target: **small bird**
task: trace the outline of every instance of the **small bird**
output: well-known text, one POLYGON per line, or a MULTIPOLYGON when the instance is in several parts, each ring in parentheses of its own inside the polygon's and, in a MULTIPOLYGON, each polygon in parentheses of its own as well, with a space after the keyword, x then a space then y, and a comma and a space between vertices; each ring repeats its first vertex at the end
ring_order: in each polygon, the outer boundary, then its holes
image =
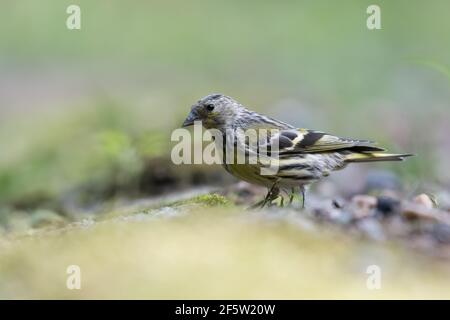
MULTIPOLYGON (((264 199, 253 207, 269 205, 280 196, 282 206, 285 198, 280 193, 286 193, 289 197, 289 205, 293 200, 295 195, 300 192, 302 196, 302 207, 305 207, 305 187, 314 182, 329 175, 333 171, 343 169, 350 163, 385 161, 400 161, 413 154, 395 154, 385 153, 385 149, 376 146, 374 142, 367 140, 352 139, 339 137, 320 131, 298 128, 286 123, 264 115, 249 110, 231 97, 221 94, 209 94, 193 105, 189 114, 182 126, 186 127, 194 124, 195 121, 200 121, 205 129, 217 129, 225 140, 232 136, 234 147, 247 153, 251 152, 248 142, 243 139, 237 139, 238 135, 229 135, 234 132, 251 130, 264 130, 270 132, 269 136, 264 141, 259 141, 255 152, 259 154, 260 146, 265 145, 270 155, 271 145, 276 146, 276 155, 278 170, 272 175, 261 174, 261 164, 240 163, 223 161, 222 164, 227 171, 236 177, 250 183, 264 186, 268 188, 268 192, 264 199)), ((226 149, 222 143, 222 158, 226 156, 226 149)))

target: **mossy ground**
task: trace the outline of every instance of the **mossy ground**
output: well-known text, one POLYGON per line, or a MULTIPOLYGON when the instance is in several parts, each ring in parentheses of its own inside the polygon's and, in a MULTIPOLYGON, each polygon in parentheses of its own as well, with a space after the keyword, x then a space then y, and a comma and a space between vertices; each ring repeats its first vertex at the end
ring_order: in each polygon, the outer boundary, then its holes
POLYGON ((419 257, 410 255, 392 246, 376 245, 347 237, 342 234, 322 228, 307 231, 283 221, 272 221, 256 217, 251 213, 238 209, 216 208, 214 214, 203 205, 190 208, 183 216, 167 219, 163 218, 135 221, 108 220, 83 227, 76 226, 57 232, 24 237, 3 244, 0 256, 0 298, 132 298, 215 299, 222 298, 245 299, 354 298, 449 298, 448 291, 449 283, 448 271, 437 263, 429 263, 419 257), (368 265, 378 264, 382 271, 382 286, 380 290, 368 290, 366 286, 368 265), (69 265, 80 265, 82 280, 80 290, 69 290, 66 286, 67 275, 66 270, 69 265))

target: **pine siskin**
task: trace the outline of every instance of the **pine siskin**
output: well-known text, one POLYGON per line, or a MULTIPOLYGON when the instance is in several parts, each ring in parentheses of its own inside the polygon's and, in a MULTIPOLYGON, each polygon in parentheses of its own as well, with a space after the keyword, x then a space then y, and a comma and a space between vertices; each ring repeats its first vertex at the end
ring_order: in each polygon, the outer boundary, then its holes
MULTIPOLYGON (((195 121, 201 121, 203 126, 207 129, 218 129, 225 140, 229 138, 230 132, 264 129, 270 133, 266 140, 266 146, 270 153, 272 145, 276 146, 277 163, 278 169, 273 175, 261 175, 261 163, 254 164, 246 163, 229 163, 223 161, 224 168, 235 177, 253 184, 266 186, 269 190, 264 200, 257 204, 263 207, 279 197, 281 190, 289 195, 289 203, 291 203, 296 192, 300 191, 303 197, 303 208, 305 201, 305 186, 306 186, 327 176, 333 171, 342 169, 350 163, 357 162, 392 161, 401 161, 412 154, 394 154, 384 153, 385 149, 376 146, 373 141, 342 138, 319 131, 304 129, 298 129, 291 125, 249 110, 230 97, 220 94, 211 94, 199 100, 193 107, 187 118, 183 123, 183 127, 193 125, 195 121)), ((251 152, 248 144, 245 140, 232 137, 234 147, 243 150, 247 153, 251 152)), ((255 153, 260 153, 259 143, 255 153)), ((225 154, 226 149, 222 148, 225 154)))

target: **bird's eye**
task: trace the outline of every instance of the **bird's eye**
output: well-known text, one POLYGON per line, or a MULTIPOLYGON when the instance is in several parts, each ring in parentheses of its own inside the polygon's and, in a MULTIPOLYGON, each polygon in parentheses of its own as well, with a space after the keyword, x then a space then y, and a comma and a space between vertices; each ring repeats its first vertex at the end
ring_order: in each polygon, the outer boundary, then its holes
POLYGON ((204 107, 209 111, 213 111, 214 109, 214 105, 212 104, 208 104, 204 107))

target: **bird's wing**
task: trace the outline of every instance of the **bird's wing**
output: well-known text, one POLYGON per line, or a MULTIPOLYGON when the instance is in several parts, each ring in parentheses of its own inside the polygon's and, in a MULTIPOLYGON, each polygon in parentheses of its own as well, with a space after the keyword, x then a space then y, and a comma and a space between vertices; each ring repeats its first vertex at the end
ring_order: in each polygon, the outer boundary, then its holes
POLYGON ((286 130, 282 130, 271 137, 270 144, 273 146, 272 151, 276 149, 276 144, 278 144, 278 151, 280 155, 302 153, 315 153, 345 150, 349 150, 357 152, 362 152, 385 151, 384 149, 376 146, 374 142, 366 140, 361 140, 344 138, 313 130, 303 129, 290 129, 286 130))

